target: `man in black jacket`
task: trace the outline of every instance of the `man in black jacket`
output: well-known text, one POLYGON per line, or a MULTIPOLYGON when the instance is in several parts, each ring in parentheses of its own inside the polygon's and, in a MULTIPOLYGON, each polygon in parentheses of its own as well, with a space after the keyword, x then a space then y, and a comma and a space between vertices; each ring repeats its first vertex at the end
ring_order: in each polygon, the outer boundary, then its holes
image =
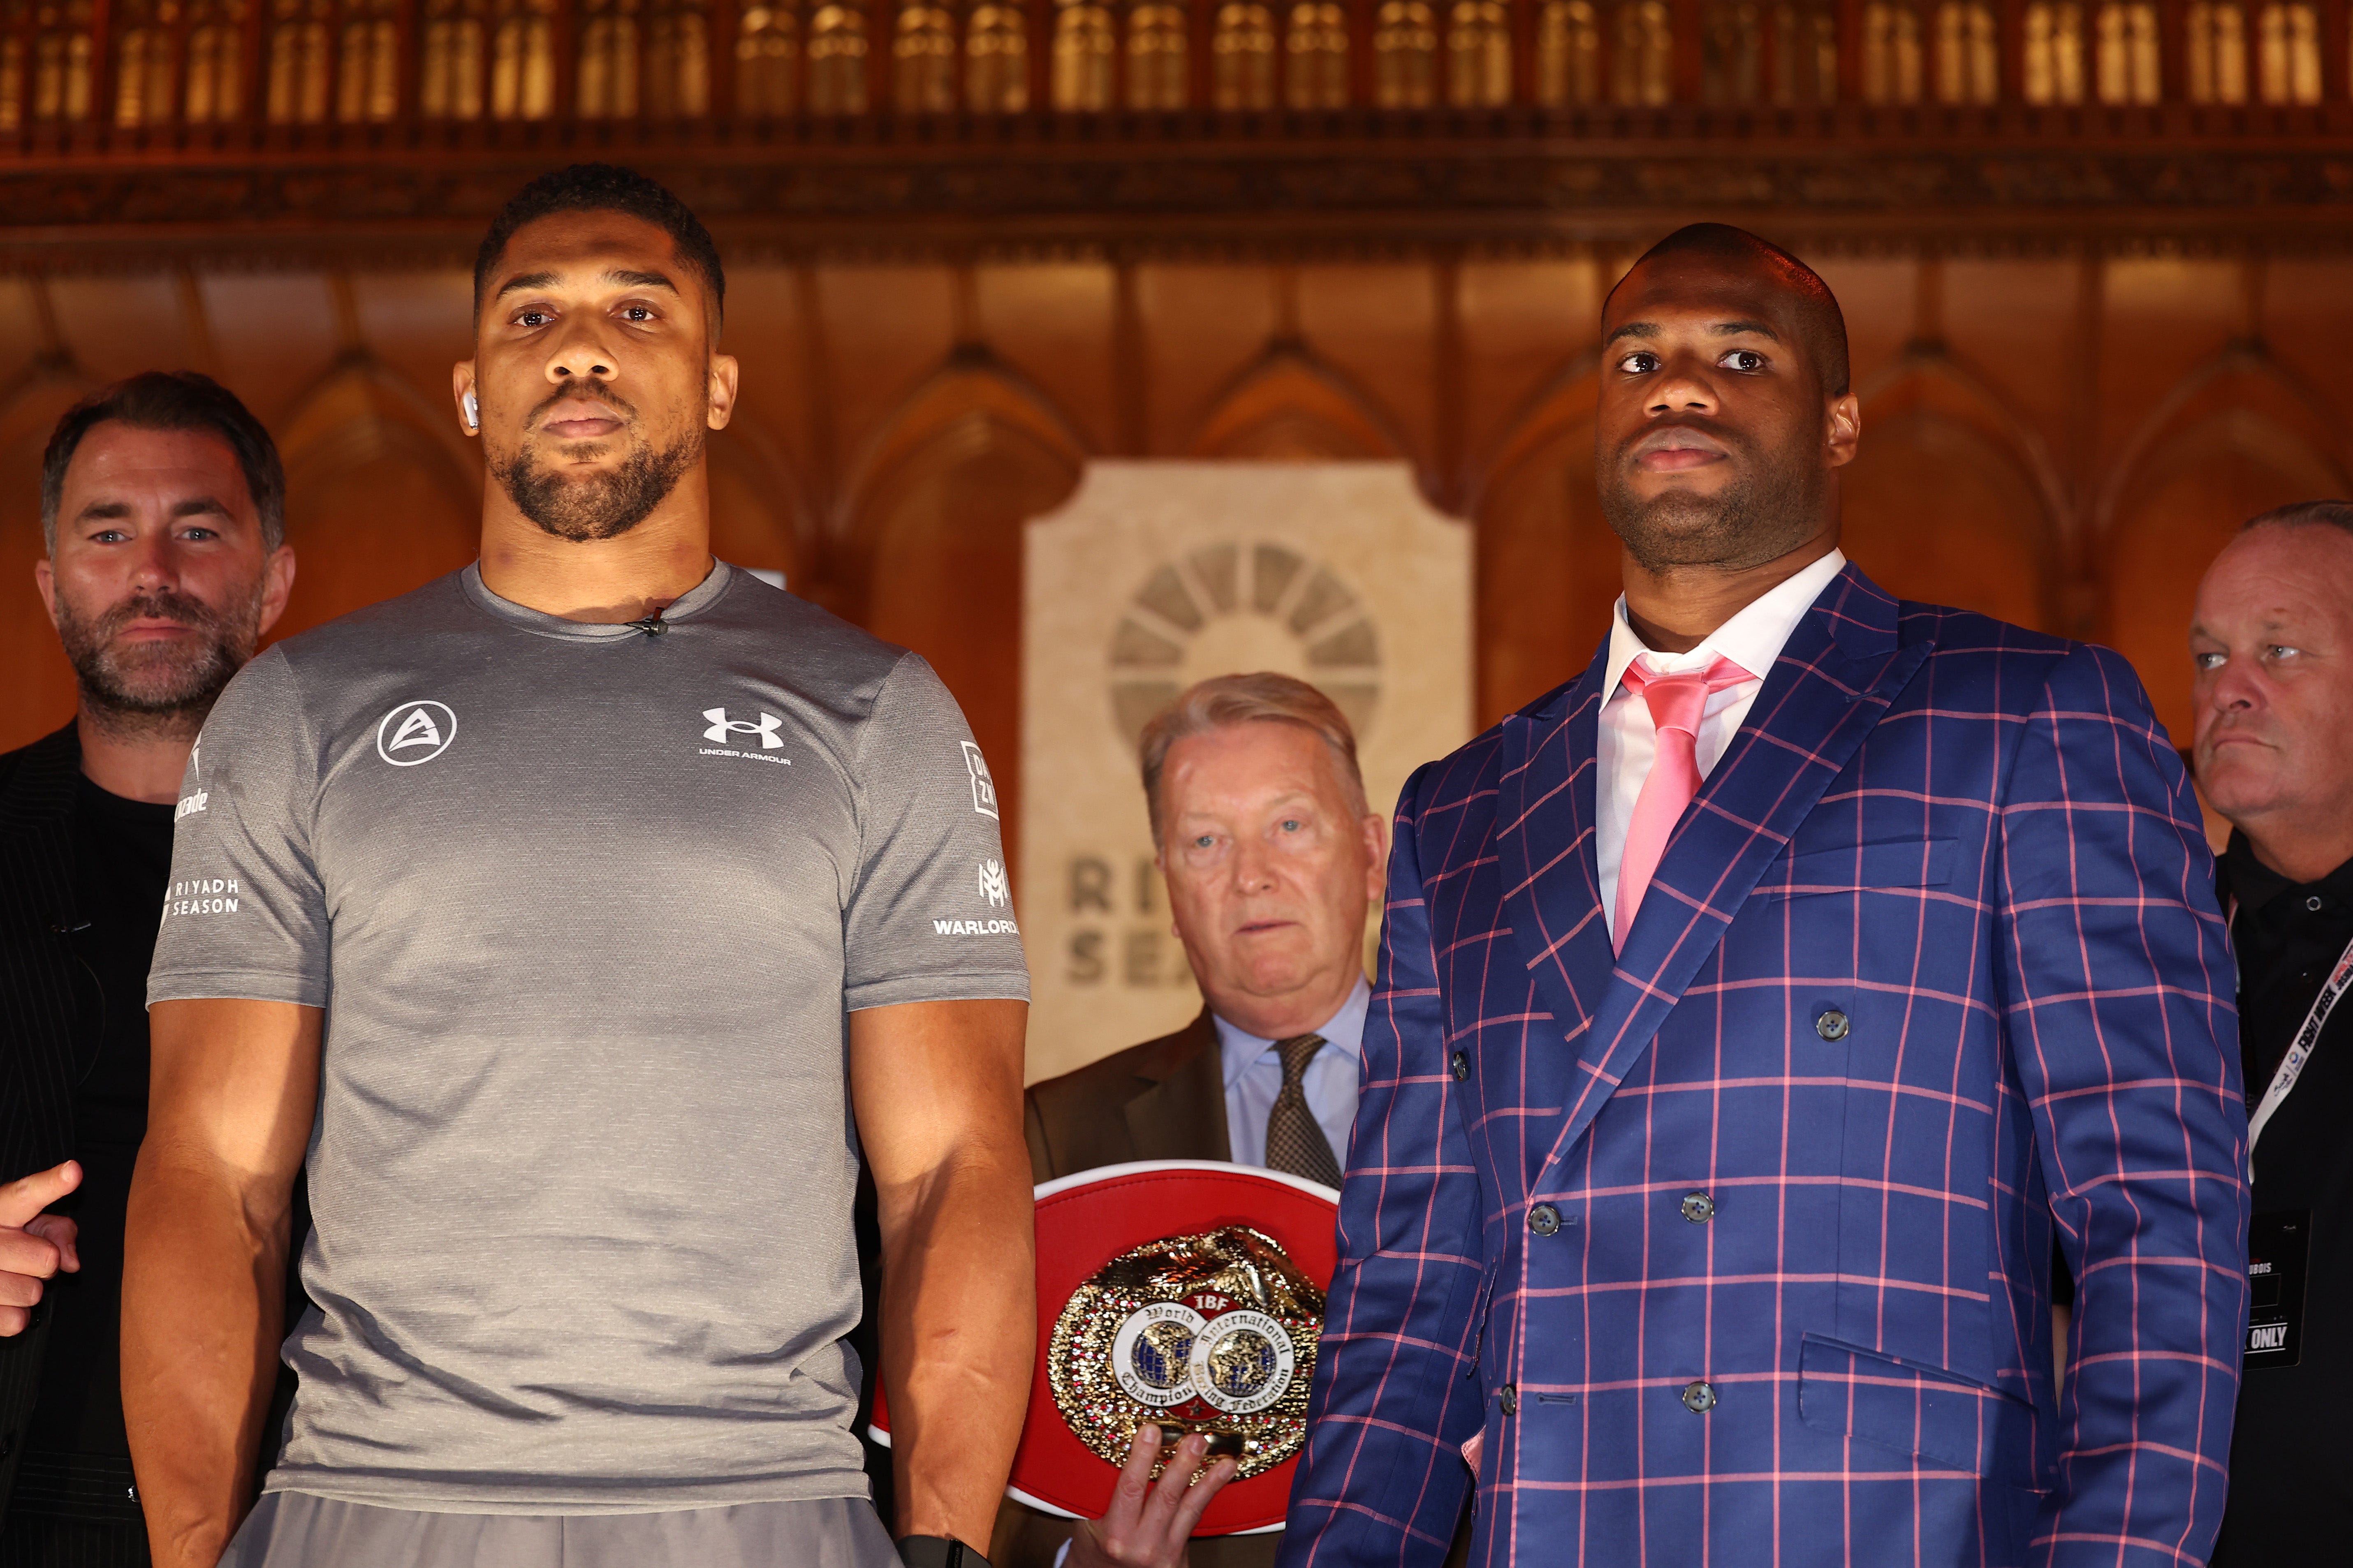
POLYGON ((2353 983, 2353 504, 2322 501, 2284 508, 2254 519, 2214 562, 2200 587, 2189 645, 2197 668, 2195 771, 2209 801, 2233 826, 2219 871, 2235 952, 2253 1187, 2250 1313, 2223 1524, 2211 1561, 2219 1568, 2343 1560, 2343 1500, 2353 1488, 2353 1461, 2332 1420, 2353 1389, 2353 1006, 2337 1003, 2353 983))
POLYGON ((203 809, 202 795, 179 797, 191 751, 214 700, 285 607, 295 568, 283 537, 284 474, 269 435, 229 392, 200 374, 148 373, 93 394, 65 414, 45 450, 41 503, 47 557, 36 568, 37 584, 79 678, 79 707, 73 723, 0 759, 0 1568, 113 1568, 149 1561, 121 1405, 118 1345, 125 1201, 148 1110, 146 979, 167 885, 174 813, 203 809))

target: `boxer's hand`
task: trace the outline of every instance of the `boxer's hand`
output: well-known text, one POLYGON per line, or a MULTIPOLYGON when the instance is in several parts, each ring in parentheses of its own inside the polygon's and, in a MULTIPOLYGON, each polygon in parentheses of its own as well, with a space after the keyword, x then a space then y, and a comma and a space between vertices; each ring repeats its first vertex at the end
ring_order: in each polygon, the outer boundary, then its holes
POLYGON ((83 1174, 78 1163, 70 1161, 0 1187, 0 1338, 21 1333, 29 1323, 29 1309, 42 1300, 43 1281, 60 1271, 78 1272, 77 1226, 70 1217, 42 1213, 46 1206, 77 1189, 83 1174))
POLYGON ((1209 1502, 1238 1470, 1238 1461, 1227 1457, 1205 1465, 1208 1440, 1197 1433, 1183 1438, 1155 1486, 1148 1479, 1162 1442, 1161 1428, 1147 1423, 1138 1430, 1106 1515, 1102 1520, 1082 1522, 1074 1533, 1064 1568, 1186 1568, 1187 1542, 1209 1502), (1199 1471, 1198 1484, 1189 1484, 1199 1471))

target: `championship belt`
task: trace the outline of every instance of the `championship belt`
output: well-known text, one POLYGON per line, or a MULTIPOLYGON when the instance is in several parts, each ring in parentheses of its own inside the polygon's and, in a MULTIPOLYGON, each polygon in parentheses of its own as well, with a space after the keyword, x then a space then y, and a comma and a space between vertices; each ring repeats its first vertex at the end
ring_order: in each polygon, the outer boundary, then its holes
MULTIPOLYGON (((1163 1461, 1184 1435, 1205 1434, 1211 1457, 1233 1456, 1239 1473, 1208 1505, 1197 1533, 1214 1536, 1282 1528, 1296 1457, 1304 1444, 1306 1406, 1329 1280, 1335 1266, 1336 1192, 1271 1170, 1188 1160, 1124 1164, 1088 1171, 1036 1187, 1039 1335, 1030 1400, 1008 1493, 1022 1503, 1061 1517, 1101 1518, 1138 1429, 1155 1423, 1164 1434, 1163 1461)), ((874 1436, 887 1443, 887 1416, 878 1395, 874 1436)))

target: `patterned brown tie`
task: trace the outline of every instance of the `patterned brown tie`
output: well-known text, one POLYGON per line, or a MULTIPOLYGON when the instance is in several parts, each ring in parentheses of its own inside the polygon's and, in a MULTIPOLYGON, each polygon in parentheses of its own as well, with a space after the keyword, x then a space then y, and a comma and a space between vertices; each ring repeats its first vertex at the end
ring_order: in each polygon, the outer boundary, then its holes
POLYGON ((1310 1060, 1325 1043, 1321 1036, 1308 1034, 1275 1042, 1284 1073, 1282 1089, 1270 1111, 1266 1133, 1266 1163, 1270 1169, 1295 1175, 1335 1188, 1341 1184, 1341 1173, 1330 1143, 1309 1107, 1303 1090, 1303 1074, 1310 1060))

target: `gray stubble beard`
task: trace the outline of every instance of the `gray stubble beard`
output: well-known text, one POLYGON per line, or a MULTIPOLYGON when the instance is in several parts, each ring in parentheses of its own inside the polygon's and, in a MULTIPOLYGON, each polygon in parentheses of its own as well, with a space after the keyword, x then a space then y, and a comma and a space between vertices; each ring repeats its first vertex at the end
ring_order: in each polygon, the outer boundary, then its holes
POLYGON ((84 619, 61 593, 57 601, 56 622, 64 650, 76 673, 83 710, 100 728, 126 738, 191 739, 199 730, 219 693, 252 655, 258 640, 267 578, 256 582, 247 601, 227 613, 174 589, 130 595, 95 617, 84 619), (115 645, 127 622, 144 616, 170 619, 196 629, 202 636, 192 642, 151 645, 138 653, 115 645))

